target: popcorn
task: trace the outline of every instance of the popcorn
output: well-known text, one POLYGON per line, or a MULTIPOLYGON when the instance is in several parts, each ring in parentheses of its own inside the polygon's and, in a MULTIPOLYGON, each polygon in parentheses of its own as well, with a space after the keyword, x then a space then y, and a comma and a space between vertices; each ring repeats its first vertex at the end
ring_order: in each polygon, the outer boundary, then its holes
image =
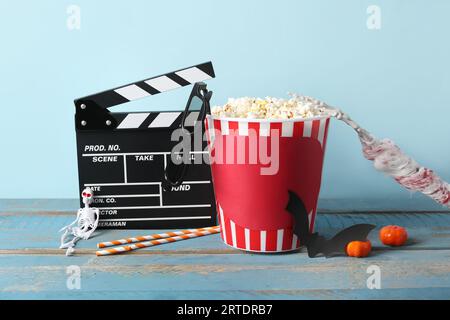
POLYGON ((227 103, 222 106, 214 106, 212 109, 212 115, 216 117, 260 119, 278 119, 309 118, 325 115, 325 104, 320 101, 310 97, 292 94, 290 99, 284 99, 269 97, 264 98, 266 99, 248 97, 234 98, 229 98, 227 103))

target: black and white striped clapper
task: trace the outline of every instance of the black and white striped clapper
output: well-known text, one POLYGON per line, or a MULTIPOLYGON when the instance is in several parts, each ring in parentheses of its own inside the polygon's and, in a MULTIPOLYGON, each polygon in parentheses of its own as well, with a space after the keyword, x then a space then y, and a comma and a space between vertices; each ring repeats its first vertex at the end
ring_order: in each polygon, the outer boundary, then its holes
MULTIPOLYGON (((183 184, 164 191, 162 186, 164 170, 171 158, 171 135, 173 130, 180 127, 182 112, 142 112, 132 113, 112 112, 107 108, 216 77, 211 62, 201 64, 84 97, 75 100, 76 113, 75 118, 80 193, 86 187, 90 187, 94 192, 94 207, 100 208, 100 228, 142 229, 153 228, 187 228, 214 225, 216 221, 214 196, 209 165, 204 162, 191 161, 186 172, 183 184)), ((191 151, 191 160, 206 156, 205 141, 200 149, 191 151)), ((199 112, 192 111, 185 120, 185 126, 194 126, 199 112)))

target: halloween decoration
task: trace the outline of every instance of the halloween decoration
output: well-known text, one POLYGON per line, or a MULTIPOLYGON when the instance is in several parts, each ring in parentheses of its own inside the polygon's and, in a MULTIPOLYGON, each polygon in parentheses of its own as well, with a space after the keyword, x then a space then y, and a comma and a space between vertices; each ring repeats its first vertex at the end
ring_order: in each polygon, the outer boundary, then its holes
POLYGON ((381 242, 386 245, 393 246, 401 246, 405 244, 408 238, 408 235, 406 229, 402 227, 394 225, 390 225, 384 227, 380 230, 379 235, 381 242))
POLYGON ((353 257, 361 258, 362 257, 366 257, 370 254, 372 246, 371 247, 371 242, 368 240, 364 241, 353 241, 349 243, 346 247, 346 252, 348 256, 353 257))
POLYGON ((346 253, 347 244, 353 241, 366 241, 367 237, 371 230, 375 228, 375 225, 369 224, 356 224, 345 229, 339 232, 330 239, 327 239, 317 233, 310 233, 309 228, 308 215, 302 200, 293 192, 289 190, 289 201, 286 210, 292 214, 295 221, 294 232, 298 237, 301 244, 306 246, 309 257, 314 258, 320 254, 326 257, 330 257, 338 255, 342 255, 346 253))
POLYGON ((320 101, 313 99, 315 104, 333 117, 344 122, 355 130, 360 140, 364 157, 369 160, 373 161, 375 169, 384 173, 390 176, 398 183, 407 189, 413 191, 418 191, 431 198, 445 207, 450 208, 450 185, 444 181, 435 173, 431 169, 421 166, 413 159, 402 152, 398 146, 392 141, 388 139, 384 139, 380 140, 376 138, 366 130, 361 127, 344 112, 336 108, 331 107, 320 101))
POLYGON ((76 219, 72 223, 67 226, 62 228, 59 232, 64 232, 61 237, 61 243, 60 248, 62 249, 67 248, 66 255, 68 256, 73 254, 76 243, 81 239, 87 240, 92 234, 96 229, 98 224, 99 218, 99 209, 95 208, 91 208, 89 205, 93 202, 93 191, 89 188, 87 188, 82 191, 81 195, 84 206, 85 207, 78 210, 76 219))

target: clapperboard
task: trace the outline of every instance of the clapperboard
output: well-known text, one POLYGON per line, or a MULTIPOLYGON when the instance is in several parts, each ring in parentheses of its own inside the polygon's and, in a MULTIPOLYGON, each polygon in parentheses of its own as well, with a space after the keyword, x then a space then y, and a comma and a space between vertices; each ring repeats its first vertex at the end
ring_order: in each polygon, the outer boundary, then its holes
MULTIPOLYGON (((76 113, 75 117, 80 191, 89 186, 94 192, 94 206, 100 209, 99 227, 106 228, 140 229, 163 228, 189 228, 214 225, 216 221, 215 205, 210 168, 206 163, 198 164, 189 164, 187 172, 181 185, 166 191, 162 186, 164 170, 171 158, 171 135, 173 130, 180 127, 182 112, 136 112, 132 113, 112 112, 108 108, 121 104, 189 85, 215 77, 211 62, 201 64, 151 78, 81 98, 75 100, 76 113)), ((191 112, 184 123, 193 126, 197 119, 198 112, 191 112)), ((191 150, 191 158, 204 157, 206 141, 202 150, 191 150)))

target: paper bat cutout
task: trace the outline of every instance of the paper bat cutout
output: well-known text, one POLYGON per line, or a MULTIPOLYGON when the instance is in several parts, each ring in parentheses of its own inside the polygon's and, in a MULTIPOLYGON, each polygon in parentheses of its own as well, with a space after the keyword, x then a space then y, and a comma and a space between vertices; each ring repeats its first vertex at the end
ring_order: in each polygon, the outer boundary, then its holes
POLYGON ((316 257, 317 255, 322 254, 326 257, 330 257, 344 254, 347 244, 352 241, 366 241, 368 234, 377 226, 370 224, 356 224, 340 231, 333 237, 328 240, 317 233, 309 233, 309 223, 308 214, 303 202, 293 191, 289 191, 289 201, 286 210, 292 214, 295 220, 294 233, 299 239, 301 244, 306 246, 310 258, 316 257))

